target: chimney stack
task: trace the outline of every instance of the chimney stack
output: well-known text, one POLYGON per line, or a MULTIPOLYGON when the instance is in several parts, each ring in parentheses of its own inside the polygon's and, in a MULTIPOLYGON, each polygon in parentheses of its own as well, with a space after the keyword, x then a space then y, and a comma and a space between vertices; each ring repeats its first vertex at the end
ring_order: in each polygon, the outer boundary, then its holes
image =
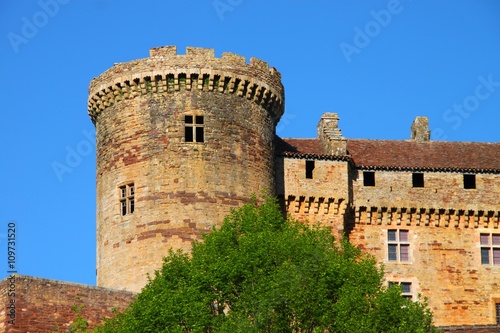
POLYGON ((431 140, 430 139, 430 132, 428 124, 428 119, 427 117, 417 116, 413 122, 411 128, 411 140, 413 141, 417 141, 422 142, 431 140))
POLYGON ((346 155, 347 153, 346 143, 347 141, 342 135, 341 131, 338 125, 339 118, 337 113, 324 113, 321 118, 318 124, 317 128, 318 136, 322 143, 326 154, 333 155, 346 155))

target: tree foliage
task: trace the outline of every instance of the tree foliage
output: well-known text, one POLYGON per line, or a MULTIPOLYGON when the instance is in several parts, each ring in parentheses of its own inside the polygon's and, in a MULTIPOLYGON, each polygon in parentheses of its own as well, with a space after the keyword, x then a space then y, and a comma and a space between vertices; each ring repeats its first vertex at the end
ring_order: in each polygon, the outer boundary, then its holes
POLYGON ((311 227, 283 217, 273 199, 267 199, 261 206, 254 202, 232 212, 224 221, 222 227, 203 237, 203 241, 194 244, 190 255, 179 252, 171 252, 164 260, 164 265, 149 282, 128 309, 94 331, 99 333, 144 332, 324 332, 433 332, 432 317, 424 302, 413 302, 402 297, 400 288, 383 288, 383 273, 372 257, 362 253, 346 241, 335 242, 329 229, 318 227, 311 227))

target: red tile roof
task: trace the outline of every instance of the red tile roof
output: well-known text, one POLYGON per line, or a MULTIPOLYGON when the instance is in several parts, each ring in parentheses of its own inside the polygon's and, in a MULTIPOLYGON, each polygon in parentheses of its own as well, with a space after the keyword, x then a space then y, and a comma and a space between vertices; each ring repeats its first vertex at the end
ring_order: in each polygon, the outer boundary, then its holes
MULTIPOLYGON (((432 141, 422 142, 412 141, 347 139, 348 158, 358 167, 364 168, 383 169, 454 171, 487 172, 500 172, 500 143, 456 142, 432 141)), ((279 139, 277 145, 278 153, 285 156, 296 157, 316 156, 323 159, 330 155, 325 155, 319 139, 279 139)))
POLYGON ((278 137, 276 143, 276 150, 279 155, 294 158, 312 158, 316 159, 337 160, 351 160, 351 158, 347 155, 342 156, 325 154, 324 149, 319 139, 292 139, 288 138, 286 139, 282 139, 278 137))

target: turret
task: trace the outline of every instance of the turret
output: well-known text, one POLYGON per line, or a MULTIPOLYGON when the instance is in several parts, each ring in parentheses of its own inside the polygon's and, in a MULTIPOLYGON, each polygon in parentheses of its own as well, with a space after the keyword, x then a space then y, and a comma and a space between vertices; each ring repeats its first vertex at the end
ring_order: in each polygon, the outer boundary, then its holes
POLYGON ((174 46, 151 49, 149 58, 116 64, 91 82, 89 90, 88 112, 96 127, 97 169, 97 285, 111 288, 139 291, 147 281, 146 275, 161 267, 163 257, 172 249, 190 250, 192 242, 221 223, 223 218, 231 209, 249 201, 251 195, 263 192, 274 193, 274 138, 276 125, 284 111, 284 95, 280 73, 263 61, 253 58, 247 63, 244 57, 225 52, 221 58, 215 58, 213 49, 187 48, 186 55, 178 55, 174 46))

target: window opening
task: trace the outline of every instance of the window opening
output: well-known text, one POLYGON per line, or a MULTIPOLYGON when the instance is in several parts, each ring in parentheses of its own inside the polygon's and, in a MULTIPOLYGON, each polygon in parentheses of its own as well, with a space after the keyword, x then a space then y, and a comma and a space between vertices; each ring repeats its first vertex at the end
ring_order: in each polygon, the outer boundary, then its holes
POLYGON ((463 183, 464 189, 475 189, 476 187, 476 176, 473 174, 464 174, 463 177, 463 183))
POLYGON ((366 186, 375 186, 375 172, 371 171, 364 171, 363 174, 363 185, 366 186))
POLYGON ((204 142, 204 116, 198 116, 186 115, 184 119, 185 123, 185 142, 204 142))
POLYGON ((390 261, 409 262, 409 243, 408 230, 388 230, 387 238, 388 242, 388 260, 390 261))
POLYGON ((309 160, 307 160, 306 163, 306 179, 312 179, 313 177, 313 171, 315 167, 315 161, 309 160))
POLYGON ((124 185, 119 187, 120 199, 120 211, 122 216, 133 213, 135 209, 135 198, 134 200, 135 192, 135 188, 133 183, 129 183, 131 184, 124 185))
POLYGON ((424 187, 424 174, 422 173, 413 173, 412 176, 412 181, 413 187, 424 187))
POLYGON ((481 264, 486 265, 500 265, 500 234, 480 233, 481 257, 481 264))

